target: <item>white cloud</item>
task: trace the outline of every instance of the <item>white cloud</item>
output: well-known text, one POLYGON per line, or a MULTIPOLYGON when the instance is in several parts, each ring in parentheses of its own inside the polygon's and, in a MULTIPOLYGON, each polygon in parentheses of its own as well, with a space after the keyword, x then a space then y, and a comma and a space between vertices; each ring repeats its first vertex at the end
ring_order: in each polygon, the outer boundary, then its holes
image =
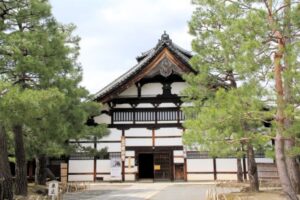
POLYGON ((187 22, 190 18, 193 8, 189 0, 97 0, 49 0, 53 6, 54 14, 58 20, 67 23, 73 22, 78 28, 76 32, 82 39, 80 43, 81 47, 81 55, 79 60, 82 64, 84 72, 84 76, 82 84, 85 86, 93 93, 99 90, 130 68, 135 64, 135 57, 141 53, 153 47, 165 29, 173 41, 184 48, 190 50, 191 37, 188 33, 188 29, 187 22))

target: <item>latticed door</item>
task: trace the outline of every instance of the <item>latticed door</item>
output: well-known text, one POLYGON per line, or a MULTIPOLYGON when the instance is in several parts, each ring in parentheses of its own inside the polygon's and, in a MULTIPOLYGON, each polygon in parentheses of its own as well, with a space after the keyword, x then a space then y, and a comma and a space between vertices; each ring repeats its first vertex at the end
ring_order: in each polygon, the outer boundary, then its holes
POLYGON ((160 153, 155 153, 154 156, 154 179, 157 180, 170 180, 171 178, 171 160, 171 156, 169 152, 164 152, 160 153))

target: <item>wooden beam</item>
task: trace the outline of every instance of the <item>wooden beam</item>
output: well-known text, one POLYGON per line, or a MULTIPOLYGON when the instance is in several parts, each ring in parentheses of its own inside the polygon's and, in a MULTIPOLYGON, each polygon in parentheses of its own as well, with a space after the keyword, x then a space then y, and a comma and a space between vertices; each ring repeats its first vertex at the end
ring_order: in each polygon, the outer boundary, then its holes
POLYGON ((217 169, 216 162, 216 158, 213 158, 213 170, 214 176, 214 180, 217 180, 217 169))

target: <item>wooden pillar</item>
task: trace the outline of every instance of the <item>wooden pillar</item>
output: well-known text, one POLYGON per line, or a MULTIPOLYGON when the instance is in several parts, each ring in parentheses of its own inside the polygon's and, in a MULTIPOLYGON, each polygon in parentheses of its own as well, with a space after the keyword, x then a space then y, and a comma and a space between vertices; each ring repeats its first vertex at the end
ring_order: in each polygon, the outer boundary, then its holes
MULTIPOLYGON (((184 164, 184 181, 187 181, 187 152, 185 147, 183 145, 183 150, 184 164)), ((185 130, 183 127, 183 129, 182 136, 184 134, 185 130)))
MULTIPOLYGON (((97 158, 98 157, 94 156, 94 164, 93 173, 93 177, 94 183, 96 181, 97 177, 97 158)), ((93 139, 94 139, 94 149, 97 150, 97 138, 95 135, 93 139)))
POLYGON ((247 180, 247 175, 246 164, 246 160, 244 155, 242 160, 243 164, 243 168, 244 180, 247 180))
POLYGON ((187 159, 188 158, 184 157, 184 181, 187 181, 187 159))
POLYGON ((216 162, 216 158, 213 158, 213 170, 214 176, 214 180, 217 180, 217 169, 216 162))
POLYGON ((155 147, 155 130, 153 127, 152 132, 152 149, 156 148, 155 147))
POLYGON ((125 131, 126 130, 122 129, 121 145, 121 152, 122 168, 122 180, 124 183, 125 179, 125 157, 126 159, 125 154, 126 154, 125 149, 125 131))

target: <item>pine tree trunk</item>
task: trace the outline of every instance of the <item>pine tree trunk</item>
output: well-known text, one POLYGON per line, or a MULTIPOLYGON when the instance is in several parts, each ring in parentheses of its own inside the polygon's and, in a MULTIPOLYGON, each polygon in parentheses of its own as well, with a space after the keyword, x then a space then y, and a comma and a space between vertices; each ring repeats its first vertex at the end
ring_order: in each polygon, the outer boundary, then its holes
MULTIPOLYGON (((293 85, 293 81, 290 73, 292 72, 292 66, 290 65, 289 58, 289 52, 290 54, 289 48, 285 50, 284 55, 284 64, 286 76, 284 76, 284 94, 285 100, 288 105, 293 105, 293 98, 292 93, 293 85)), ((300 175, 298 163, 296 162, 296 158, 294 155, 293 157, 287 156, 286 158, 286 162, 289 175, 293 187, 295 191, 295 192, 300 194, 300 175)), ((284 9, 284 25, 285 45, 287 46, 291 45, 291 32, 292 34, 291 25, 291 21, 290 17, 291 11, 291 0, 284 0, 284 4, 286 5, 284 9)), ((295 139, 293 135, 289 137, 289 140, 285 140, 285 149, 287 152, 294 148, 295 146, 295 139)), ((294 122, 294 117, 292 116, 286 116, 285 123, 285 129, 288 130, 290 129, 294 122)))
POLYGON ((258 192, 259 190, 259 185, 258 174, 257 167, 255 159, 255 155, 254 153, 253 146, 249 143, 247 144, 247 148, 248 166, 248 173, 250 185, 250 191, 253 192, 258 192))
POLYGON ((16 172, 15 187, 15 191, 16 195, 28 196, 27 195, 27 165, 26 161, 24 143, 23 136, 23 132, 22 125, 16 125, 13 127, 15 146, 16 168, 16 172))
POLYGON ((277 106, 276 121, 276 130, 275 147, 276 165, 277 163, 278 173, 283 190, 288 200, 298 200, 297 194, 295 192, 290 179, 286 163, 283 134, 284 130, 284 122, 285 118, 284 113, 285 102, 284 99, 282 77, 281 62, 284 50, 284 43, 283 38, 278 35, 278 49, 275 54, 274 61, 274 71, 275 85, 275 89, 277 94, 277 98, 276 102, 277 106))
POLYGON ((38 155, 40 156, 36 156, 35 160, 36 160, 35 179, 35 183, 39 185, 46 185, 47 172, 46 165, 46 156, 44 155, 38 155))
POLYGON ((243 182, 243 170, 241 160, 241 158, 237 158, 237 178, 238 182, 243 182))
MULTIPOLYGON (((286 159, 286 162, 289 175, 293 188, 294 189, 296 193, 300 194, 300 177, 299 166, 297 162, 296 163, 296 158, 295 156, 291 157, 288 156, 286 159)), ((285 141, 285 146, 286 150, 289 150, 296 146, 295 145, 294 139, 290 139, 285 141)))
POLYGON ((10 168, 8 157, 7 146, 7 141, 5 128, 0 124, 0 198, 1 200, 4 199, 12 200, 13 198, 13 182, 11 173, 10 168))

